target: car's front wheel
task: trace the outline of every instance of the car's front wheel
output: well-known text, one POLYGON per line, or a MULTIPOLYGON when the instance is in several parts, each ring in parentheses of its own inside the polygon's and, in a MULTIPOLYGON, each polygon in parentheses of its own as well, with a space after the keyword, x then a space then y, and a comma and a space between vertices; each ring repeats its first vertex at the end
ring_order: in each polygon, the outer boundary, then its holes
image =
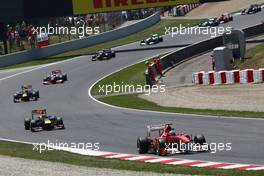
POLYGON ((159 139, 158 142, 156 150, 156 154, 159 156, 165 155, 166 151, 165 153, 166 147, 166 140, 164 139, 159 139))
POLYGON ((202 135, 198 135, 194 137, 194 143, 202 145, 206 143, 205 137, 202 135))
POLYGON ((30 130, 33 132, 35 132, 36 122, 37 121, 31 120, 30 125, 30 130))

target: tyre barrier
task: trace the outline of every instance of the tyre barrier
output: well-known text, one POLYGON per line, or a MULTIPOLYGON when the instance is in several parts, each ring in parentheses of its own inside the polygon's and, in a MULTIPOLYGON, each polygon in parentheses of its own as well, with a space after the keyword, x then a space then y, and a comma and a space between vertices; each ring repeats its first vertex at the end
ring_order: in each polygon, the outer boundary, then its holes
POLYGON ((256 70, 254 69, 237 70, 225 71, 221 71, 217 72, 213 71, 206 72, 204 71, 196 72, 192 74, 192 81, 194 84, 207 85, 212 85, 231 84, 244 84, 263 83, 264 81, 264 68, 261 68, 256 70))
POLYGON ((196 8, 201 5, 199 4, 201 3, 196 3, 194 4, 184 5, 180 5, 173 8, 172 9, 170 13, 171 16, 183 16, 187 14, 189 12, 195 8, 196 8))

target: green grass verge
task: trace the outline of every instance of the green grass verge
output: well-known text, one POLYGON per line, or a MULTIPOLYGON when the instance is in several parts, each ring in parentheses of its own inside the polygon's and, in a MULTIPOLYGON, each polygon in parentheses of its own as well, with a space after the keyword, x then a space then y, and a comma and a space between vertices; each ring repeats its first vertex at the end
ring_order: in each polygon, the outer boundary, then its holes
POLYGON ((92 95, 102 95, 106 94, 104 92, 100 92, 100 86, 105 85, 113 85, 114 83, 117 85, 144 85, 145 83, 144 70, 145 72, 146 66, 145 62, 141 62, 139 63, 121 70, 109 76, 95 84, 92 89, 91 92, 92 95))
POLYGON ((258 118, 264 118, 264 112, 260 112, 240 111, 231 111, 221 110, 201 109, 182 108, 172 107, 166 107, 160 106, 155 103, 151 102, 137 96, 139 95, 136 94, 131 94, 127 95, 122 95, 103 97, 99 98, 98 100, 103 102, 109 104, 121 107, 137 109, 143 110, 147 110, 164 112, 181 113, 189 114, 208 115, 218 116, 237 117, 258 118))
POLYGON ((261 44, 254 48, 247 50, 246 59, 242 62, 238 60, 237 59, 236 63, 239 69, 255 68, 256 69, 260 68, 264 68, 264 44, 261 44))
POLYGON ((45 161, 56 162, 74 165, 99 168, 105 168, 122 170, 139 171, 151 172, 162 173, 181 174, 202 175, 207 175, 230 176, 263 176, 264 172, 262 171, 243 171, 235 170, 213 169, 209 169, 194 167, 174 166, 158 164, 149 164, 140 162, 130 161, 124 161, 116 159, 107 159, 99 157, 93 157, 80 155, 67 152, 59 151, 46 151, 40 154, 39 152, 33 150, 33 145, 24 144, 9 142, 0 141, 0 155, 2 155, 14 157, 18 157, 28 159, 41 160, 45 161))
MULTIPOLYGON (((234 117, 260 118, 264 118, 264 112, 237 111, 216 110, 204 109, 179 108, 175 107, 166 107, 160 106, 153 102, 151 102, 137 96, 137 94, 131 94, 127 95, 122 95, 103 97, 97 99, 108 104, 114 105, 116 106, 136 109, 156 111, 178 113, 194 114, 205 115, 221 116, 234 117)), ((129 67, 111 75, 97 83, 92 89, 92 95, 98 94, 98 89, 99 85, 105 85, 111 84, 115 81, 120 84, 120 80, 125 83, 129 83, 134 85, 139 83, 144 84, 144 78, 143 74, 145 69, 144 63, 140 63, 129 67), (132 75, 137 75, 138 80, 134 82, 133 81, 132 75), (122 81, 126 79, 128 81, 122 81)), ((239 68, 264 68, 264 45, 260 45, 255 48, 248 50, 247 59, 243 62, 237 62, 239 68)))
POLYGON ((155 33, 164 34, 165 32, 165 27, 179 26, 181 24, 182 26, 186 26, 188 25, 192 26, 198 24, 204 20, 197 19, 193 20, 186 20, 177 19, 173 20, 162 20, 156 24, 140 32, 131 35, 121 39, 116 40, 109 42, 107 42, 89 47, 64 53, 59 55, 48 58, 44 58, 39 60, 27 62, 22 64, 15 65, 8 67, 0 68, 2 70, 4 69, 19 68, 27 66, 33 66, 37 65, 50 63, 58 61, 65 60, 70 58, 95 52, 101 50, 105 48, 111 48, 127 44, 138 41, 144 39, 150 35, 151 34, 155 33))

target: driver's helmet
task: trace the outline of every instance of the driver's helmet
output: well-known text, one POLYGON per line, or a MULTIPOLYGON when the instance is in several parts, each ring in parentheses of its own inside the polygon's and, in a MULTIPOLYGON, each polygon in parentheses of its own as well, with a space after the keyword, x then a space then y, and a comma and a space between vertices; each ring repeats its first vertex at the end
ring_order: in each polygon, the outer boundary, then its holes
POLYGON ((172 126, 168 124, 168 126, 167 124, 165 128, 170 131, 172 128, 170 127, 172 126))
POLYGON ((172 129, 169 133, 170 136, 176 136, 176 132, 173 130, 172 129))
POLYGON ((170 125, 166 125, 164 129, 164 132, 168 134, 172 129, 170 125))

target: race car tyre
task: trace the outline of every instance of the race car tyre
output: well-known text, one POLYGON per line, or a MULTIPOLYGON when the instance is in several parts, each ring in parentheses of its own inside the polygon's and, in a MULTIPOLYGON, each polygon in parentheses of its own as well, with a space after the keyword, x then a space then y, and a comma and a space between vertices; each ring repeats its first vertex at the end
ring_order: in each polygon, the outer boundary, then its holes
POLYGON ((32 100, 37 101, 38 100, 38 96, 37 95, 33 96, 34 99, 32 100))
POLYGON ((31 120, 30 125, 30 130, 33 132, 35 132, 34 128, 36 127, 36 122, 33 120, 31 120))
POLYGON ((37 98, 40 98, 39 91, 37 91, 36 94, 37 98))
POLYGON ((158 144, 156 150, 156 154, 159 156, 165 155, 164 154, 163 150, 164 151, 166 147, 166 140, 162 139, 159 139, 158 144))
POLYGON ((206 143, 205 137, 202 135, 198 135, 194 137, 194 143, 202 145, 206 143))
POLYGON ((163 42, 163 38, 162 37, 158 39, 160 40, 158 41, 163 42))
POLYGON ((16 98, 13 98, 13 102, 15 103, 19 103, 18 102, 16 98))
POLYGON ((57 125, 63 125, 62 129, 65 129, 64 123, 62 118, 61 117, 57 117, 57 123, 56 121, 57 125))
POLYGON ((57 124, 59 125, 63 124, 63 119, 61 117, 57 117, 57 124))
POLYGON ((146 154, 148 151, 148 139, 146 138, 138 138, 137 141, 137 147, 139 154, 146 154))
POLYGON ((69 80, 67 79, 67 75, 64 75, 64 81, 65 81, 69 80))
POLYGON ((30 130, 30 119, 29 118, 25 118, 24 123, 25 130, 30 130))

